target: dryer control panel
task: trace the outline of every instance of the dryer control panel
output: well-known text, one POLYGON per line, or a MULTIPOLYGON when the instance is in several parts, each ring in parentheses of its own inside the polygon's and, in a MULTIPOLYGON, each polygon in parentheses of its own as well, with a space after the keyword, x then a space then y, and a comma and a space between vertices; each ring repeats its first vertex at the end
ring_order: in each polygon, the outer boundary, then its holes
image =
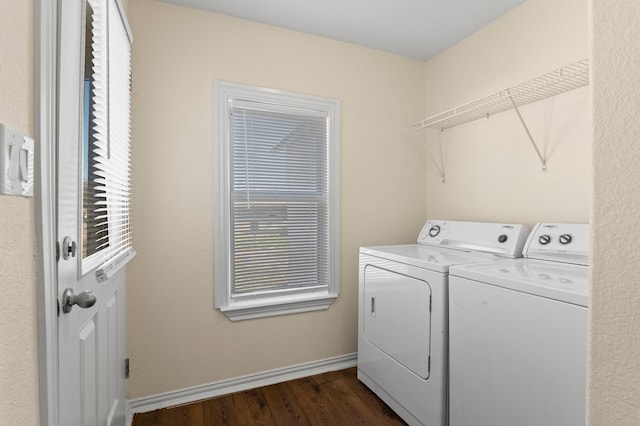
POLYGON ((582 265, 588 265, 589 247, 589 226, 585 224, 540 223, 539 223, 534 228, 528 238, 525 246, 523 255, 529 258, 561 262, 582 265))
POLYGON ((418 244, 451 248, 463 250, 473 250, 486 252, 508 257, 521 257, 524 244, 528 234, 528 229, 525 225, 517 224, 509 224, 453 221, 435 220, 429 220, 423 227, 418 238, 418 244))

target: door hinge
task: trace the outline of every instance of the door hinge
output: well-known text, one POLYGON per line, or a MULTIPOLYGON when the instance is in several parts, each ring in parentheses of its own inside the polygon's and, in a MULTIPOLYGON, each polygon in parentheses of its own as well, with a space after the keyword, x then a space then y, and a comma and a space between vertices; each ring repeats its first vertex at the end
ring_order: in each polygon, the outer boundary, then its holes
POLYGON ((128 379, 130 375, 130 362, 129 358, 126 358, 125 361, 124 369, 125 375, 125 379, 128 379))
POLYGON ((60 246, 59 242, 56 241, 55 245, 56 261, 59 261, 60 259, 60 246))

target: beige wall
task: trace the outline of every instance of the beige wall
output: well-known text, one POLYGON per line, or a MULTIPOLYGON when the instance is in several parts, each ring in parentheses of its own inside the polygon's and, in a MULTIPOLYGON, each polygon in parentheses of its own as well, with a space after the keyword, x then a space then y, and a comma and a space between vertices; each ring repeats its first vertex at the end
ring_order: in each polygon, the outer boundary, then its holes
POLYGON ((133 70, 133 195, 134 243, 138 253, 128 272, 128 343, 132 369, 128 395, 133 398, 355 352, 357 316, 357 258, 359 245, 413 242, 425 218, 425 174, 424 149, 420 134, 410 131, 410 124, 424 116, 424 88, 423 63, 365 48, 246 21, 148 0, 131 2, 130 20, 134 31, 133 70), (340 99, 342 108, 341 161, 341 296, 328 311, 237 322, 233 323, 213 308, 213 99, 213 83, 216 79, 340 99))
MULTIPOLYGON (((591 154, 590 114, 588 88, 583 88, 522 108, 522 113, 541 151, 547 153, 548 171, 543 173, 538 159, 514 110, 448 130, 443 133, 446 147, 446 182, 442 183, 435 166, 429 161, 427 173, 427 215, 431 218, 508 222, 531 224, 541 221, 588 222, 589 215, 591 154)), ((588 31, 587 0, 530 0, 427 62, 425 68, 426 85, 425 94, 427 116, 432 115, 523 82, 588 56, 588 31)), ((439 162, 440 155, 439 130, 424 130, 429 156, 439 162)))
POLYGON ((592 426, 634 426, 640 424, 640 293, 638 274, 640 267, 640 78, 640 3, 636 0, 605 2, 591 0, 593 79, 592 85, 594 150, 593 155, 592 269, 588 398, 588 424, 592 426))
MULTIPOLYGON (((0 425, 36 425, 39 420, 37 359, 37 335, 34 203, 32 198, 0 195, 0 310, 2 317, 0 324, 0 425)), ((1 27, 0 32, 0 122, 23 133, 33 136, 34 126, 32 117, 33 105, 33 1, 0 1, 1 27)))

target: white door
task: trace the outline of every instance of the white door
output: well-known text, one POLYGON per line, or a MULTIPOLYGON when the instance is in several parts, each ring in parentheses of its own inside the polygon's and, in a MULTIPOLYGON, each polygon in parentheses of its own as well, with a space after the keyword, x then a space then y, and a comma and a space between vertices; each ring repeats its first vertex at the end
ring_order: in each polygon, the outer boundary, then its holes
POLYGON ((364 295, 363 330, 365 338, 373 345, 421 378, 429 379, 431 330, 431 288, 426 281, 372 265, 366 265, 364 269, 364 295))
POLYGON ((99 116, 108 117, 105 106, 93 94, 102 91, 106 100, 105 86, 107 17, 115 2, 103 0, 59 0, 59 82, 58 125, 57 240, 60 246, 58 265, 58 292, 59 308, 58 331, 59 369, 59 424, 64 426, 85 425, 125 425, 125 277, 123 269, 110 279, 98 283, 94 272, 101 262, 101 243, 95 235, 108 234, 106 226, 93 233, 100 219, 93 210, 95 186, 90 180, 97 170, 91 156, 98 133, 109 131, 99 123, 99 116))

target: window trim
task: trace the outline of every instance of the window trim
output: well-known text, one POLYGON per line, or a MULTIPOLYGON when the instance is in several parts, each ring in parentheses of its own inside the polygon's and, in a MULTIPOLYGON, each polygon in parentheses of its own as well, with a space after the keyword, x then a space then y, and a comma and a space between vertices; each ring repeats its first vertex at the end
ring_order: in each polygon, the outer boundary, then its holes
POLYGON ((326 310, 338 297, 340 288, 339 190, 340 116, 340 102, 336 100, 214 80, 214 165, 216 169, 214 173, 214 290, 214 306, 233 321, 321 310, 326 310), (239 300, 232 300, 229 273, 231 268, 230 247, 230 156, 230 124, 228 118, 232 99, 244 99, 295 108, 312 109, 326 113, 330 123, 327 133, 329 149, 328 174, 329 202, 330 278, 328 289, 313 289, 297 291, 288 294, 250 299, 240 297, 239 300))

